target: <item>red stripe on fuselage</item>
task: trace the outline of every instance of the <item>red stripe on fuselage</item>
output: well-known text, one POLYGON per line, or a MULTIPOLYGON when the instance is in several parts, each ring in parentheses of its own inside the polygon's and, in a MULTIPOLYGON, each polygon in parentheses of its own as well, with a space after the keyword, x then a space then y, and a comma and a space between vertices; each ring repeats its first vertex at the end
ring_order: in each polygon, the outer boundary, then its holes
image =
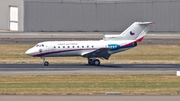
POLYGON ((144 37, 140 38, 130 43, 126 44, 122 46, 121 47, 121 48, 129 46, 133 44, 135 43, 133 42, 141 42, 142 41, 144 37))
POLYGON ((66 52, 73 51, 86 50, 96 50, 98 48, 93 48, 89 49, 81 49, 67 50, 62 50, 50 52, 47 52, 39 54, 33 55, 35 57, 40 57, 44 55, 54 54, 57 53, 66 52))

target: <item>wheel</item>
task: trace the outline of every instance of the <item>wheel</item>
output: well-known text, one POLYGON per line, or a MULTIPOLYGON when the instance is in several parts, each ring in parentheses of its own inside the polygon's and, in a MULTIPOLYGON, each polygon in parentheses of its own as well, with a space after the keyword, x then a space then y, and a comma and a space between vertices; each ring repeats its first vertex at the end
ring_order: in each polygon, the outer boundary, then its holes
POLYGON ((44 64, 46 66, 50 65, 49 64, 49 62, 45 61, 44 64))
POLYGON ((89 59, 88 63, 89 65, 93 65, 94 64, 92 59, 89 59))
POLYGON ((96 59, 92 62, 94 62, 94 65, 99 66, 100 65, 100 61, 97 59, 96 59))

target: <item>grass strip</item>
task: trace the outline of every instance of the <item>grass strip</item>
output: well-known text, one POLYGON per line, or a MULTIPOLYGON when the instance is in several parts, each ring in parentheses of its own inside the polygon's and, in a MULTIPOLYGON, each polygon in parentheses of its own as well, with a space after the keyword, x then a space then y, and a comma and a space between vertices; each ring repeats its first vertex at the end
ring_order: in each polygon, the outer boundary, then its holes
MULTIPOLYGON (((115 54, 112 55, 108 61, 106 60, 101 60, 102 63, 180 63, 180 54, 179 49, 180 51, 180 46, 178 45, 140 45, 136 47, 127 51, 122 52, 115 54)), ((36 57, 36 58, 29 56, 25 55, 25 51, 34 46, 35 45, 29 44, 0 44, 0 63, 42 63, 42 61, 41 59, 36 57)), ((51 63, 87 63, 87 59, 80 57, 50 57, 45 59, 51 63)))
POLYGON ((137 75, 68 75, 46 76, 1 76, 0 79, 0 94, 4 94, 9 95, 7 94, 24 95, 32 95, 30 94, 37 95, 61 95, 80 94, 104 94, 107 92, 120 92, 125 95, 176 95, 178 90, 180 90, 180 78, 174 75, 161 75, 163 74, 156 75, 150 74, 148 75, 144 74, 141 74, 137 75))

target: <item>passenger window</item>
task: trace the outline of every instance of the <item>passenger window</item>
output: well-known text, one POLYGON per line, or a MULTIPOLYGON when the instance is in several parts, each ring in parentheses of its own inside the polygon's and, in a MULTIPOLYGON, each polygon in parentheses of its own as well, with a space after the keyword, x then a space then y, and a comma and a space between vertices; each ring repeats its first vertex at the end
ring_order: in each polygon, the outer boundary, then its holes
POLYGON ((93 45, 92 48, 94 47, 93 45))
POLYGON ((79 46, 76 47, 79 48, 79 46))
POLYGON ((74 49, 74 46, 73 47, 74 49))
POLYGON ((86 47, 89 48, 89 46, 86 47))
POLYGON ((53 47, 56 48, 56 46, 53 47))
POLYGON ((84 46, 81 47, 84 48, 84 46))
POLYGON ((62 47, 65 48, 65 46, 62 47))
POLYGON ((44 47, 43 43, 42 46, 43 47, 44 47))
POLYGON ((60 48, 60 46, 57 47, 60 48))
POLYGON ((68 48, 70 48, 69 45, 68 48))

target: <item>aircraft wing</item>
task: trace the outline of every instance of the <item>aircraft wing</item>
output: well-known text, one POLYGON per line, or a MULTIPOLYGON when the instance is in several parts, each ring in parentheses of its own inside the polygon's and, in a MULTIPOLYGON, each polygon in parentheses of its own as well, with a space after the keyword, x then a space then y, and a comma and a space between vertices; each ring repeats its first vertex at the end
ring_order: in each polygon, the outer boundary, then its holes
POLYGON ((101 48, 99 49, 98 49, 92 52, 83 54, 82 56, 85 57, 91 58, 95 57, 107 59, 108 61, 108 57, 109 58, 111 54, 108 53, 109 48, 101 48))

